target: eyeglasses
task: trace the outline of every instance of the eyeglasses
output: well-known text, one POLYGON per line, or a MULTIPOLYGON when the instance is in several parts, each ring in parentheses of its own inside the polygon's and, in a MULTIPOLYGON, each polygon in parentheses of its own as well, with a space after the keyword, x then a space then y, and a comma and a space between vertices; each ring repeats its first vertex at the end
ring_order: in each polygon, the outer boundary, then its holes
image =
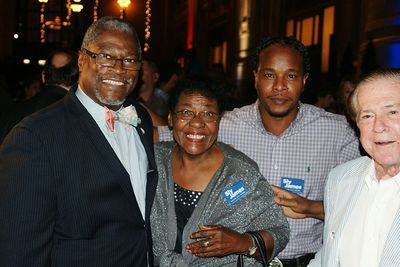
POLYGON ((103 53, 99 53, 99 54, 92 52, 82 47, 81 51, 95 60, 96 65, 102 66, 105 67, 114 67, 116 63, 116 61, 121 61, 122 65, 122 69, 123 68, 127 70, 132 70, 136 71, 141 69, 142 65, 142 61, 137 59, 129 58, 120 58, 112 57, 111 55, 103 53))
POLYGON ((214 122, 218 120, 220 116, 219 114, 213 112, 207 111, 200 112, 196 113, 194 111, 188 110, 181 110, 173 113, 178 117, 176 118, 186 121, 190 121, 194 119, 194 118, 198 116, 202 121, 207 122, 214 122))

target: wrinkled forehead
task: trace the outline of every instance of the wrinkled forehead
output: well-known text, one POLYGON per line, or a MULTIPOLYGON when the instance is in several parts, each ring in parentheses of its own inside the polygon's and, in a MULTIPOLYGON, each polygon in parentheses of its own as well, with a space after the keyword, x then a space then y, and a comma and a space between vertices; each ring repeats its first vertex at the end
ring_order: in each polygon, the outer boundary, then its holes
POLYGON ((400 79, 393 78, 387 77, 381 77, 365 81, 361 83, 357 86, 357 99, 358 105, 363 105, 370 104, 379 103, 383 105, 391 103, 396 103, 394 102, 400 103, 400 79))
POLYGON ((97 36, 91 44, 91 48, 106 49, 104 50, 120 49, 126 51, 135 52, 139 52, 140 47, 138 41, 129 32, 118 30, 105 30, 97 36))

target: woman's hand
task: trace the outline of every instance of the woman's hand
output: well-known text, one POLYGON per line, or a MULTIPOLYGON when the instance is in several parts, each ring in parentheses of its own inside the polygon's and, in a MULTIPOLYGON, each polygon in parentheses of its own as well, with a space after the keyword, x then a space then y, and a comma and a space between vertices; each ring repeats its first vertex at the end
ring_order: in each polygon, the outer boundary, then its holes
POLYGON ((220 257, 232 254, 247 254, 248 248, 252 246, 252 240, 250 236, 245 234, 241 234, 235 231, 225 227, 221 225, 200 225, 199 227, 200 231, 192 233, 191 238, 194 239, 198 239, 198 241, 191 243, 186 246, 187 251, 199 257, 220 257))

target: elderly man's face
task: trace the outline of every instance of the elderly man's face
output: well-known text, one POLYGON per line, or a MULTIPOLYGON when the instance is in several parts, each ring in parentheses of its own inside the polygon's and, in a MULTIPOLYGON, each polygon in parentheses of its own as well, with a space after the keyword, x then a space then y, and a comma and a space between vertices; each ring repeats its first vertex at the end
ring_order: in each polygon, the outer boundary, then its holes
MULTIPOLYGON (((139 70, 132 70, 124 68, 121 60, 117 60, 113 67, 96 64, 96 60, 85 53, 81 53, 78 62, 80 73, 80 85, 82 89, 89 97, 102 106, 106 106, 111 109, 118 109, 132 91, 137 82, 139 70)), ((138 50, 138 45, 134 40, 131 35, 123 31, 111 30, 103 33, 97 37, 96 41, 88 50, 97 54, 106 54, 112 57, 120 59, 139 59, 138 50)))
POLYGON ((400 85, 399 81, 380 78, 361 85, 357 98, 358 102, 357 124, 360 130, 360 140, 367 153, 375 160, 378 178, 384 178, 391 177, 398 173, 400 169, 400 85))

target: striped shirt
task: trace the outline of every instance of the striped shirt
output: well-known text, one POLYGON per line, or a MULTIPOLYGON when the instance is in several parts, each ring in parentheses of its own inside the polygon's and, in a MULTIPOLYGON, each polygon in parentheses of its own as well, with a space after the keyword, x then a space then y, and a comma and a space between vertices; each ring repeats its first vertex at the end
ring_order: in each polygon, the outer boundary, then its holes
MULTIPOLYGON (((296 189, 299 194, 306 198, 314 200, 323 200, 325 182, 329 172, 333 167, 352 159, 359 157, 359 142, 354 132, 343 116, 330 113, 311 105, 299 103, 299 111, 295 119, 287 129, 279 136, 275 136, 266 131, 262 123, 257 101, 256 103, 225 113, 221 120, 220 125, 218 140, 231 145, 235 148, 243 152, 255 161, 259 166, 261 172, 271 184, 281 186, 285 179, 300 182, 300 188, 296 189)), ((279 258, 290 259, 318 251, 322 244, 323 221, 311 218, 304 219, 288 219, 291 231, 289 243, 283 251, 279 254, 279 258)), ((158 129, 160 141, 171 140, 171 134, 166 126, 158 129)))

